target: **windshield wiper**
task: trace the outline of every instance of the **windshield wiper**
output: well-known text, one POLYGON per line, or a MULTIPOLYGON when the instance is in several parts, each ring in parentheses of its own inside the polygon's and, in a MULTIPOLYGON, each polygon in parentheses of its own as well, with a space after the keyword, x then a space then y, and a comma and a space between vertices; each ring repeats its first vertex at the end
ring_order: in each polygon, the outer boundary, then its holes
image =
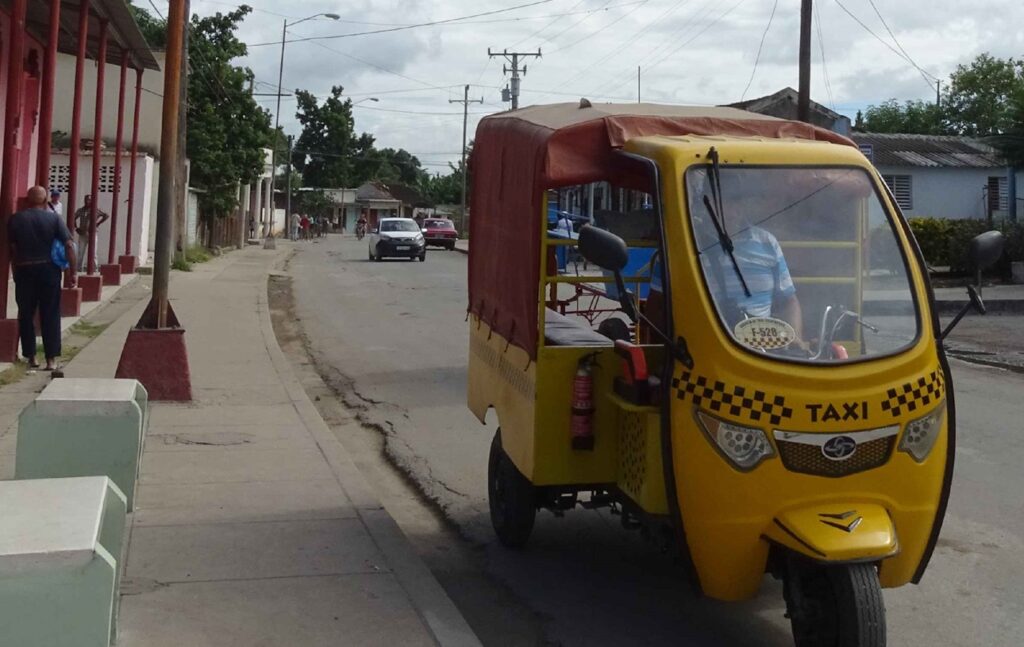
POLYGON ((708 153, 708 157, 711 161, 710 168, 710 183, 711 191, 717 205, 717 209, 706 194, 702 197, 704 204, 717 232, 720 245, 727 252, 733 267, 747 298, 752 296, 744 276, 734 255, 734 244, 724 225, 720 182, 719 159, 717 150, 713 146, 708 153))

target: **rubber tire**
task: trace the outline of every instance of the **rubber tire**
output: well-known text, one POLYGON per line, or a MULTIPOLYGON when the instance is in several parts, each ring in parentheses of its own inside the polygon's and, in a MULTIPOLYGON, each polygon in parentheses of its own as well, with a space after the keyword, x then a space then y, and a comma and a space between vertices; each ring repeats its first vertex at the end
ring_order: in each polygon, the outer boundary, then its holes
POLYGON ((519 549, 525 546, 533 529, 536 515, 536 489, 526 477, 522 475, 504 451, 501 442, 501 431, 499 427, 491 443, 488 465, 488 498, 492 526, 499 540, 506 548, 519 549))
POLYGON ((455 247, 455 243, 451 243, 446 245, 446 249, 449 251, 454 251, 455 247))
MULTIPOLYGON (((885 608, 876 566, 868 563, 834 566, 805 566, 800 576, 803 599, 812 604, 801 613, 796 613, 791 607, 789 612, 796 647, 886 647, 885 608), (809 611, 811 616, 804 616, 809 611)), ((789 587, 793 586, 787 580, 786 585, 787 608, 791 606, 789 587)))
POLYGON ((425 250, 424 253, 419 256, 418 259, 421 262, 425 262, 426 254, 425 250))

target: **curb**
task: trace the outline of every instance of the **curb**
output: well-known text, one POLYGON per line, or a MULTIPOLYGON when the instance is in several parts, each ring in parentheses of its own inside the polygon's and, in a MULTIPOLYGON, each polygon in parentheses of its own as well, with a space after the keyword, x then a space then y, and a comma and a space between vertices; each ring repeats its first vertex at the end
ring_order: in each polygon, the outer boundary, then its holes
POLYGON ((467 247, 466 249, 461 248, 457 243, 453 249, 453 250, 465 255, 469 255, 469 251, 467 247))
POLYGON ((356 465, 326 424, 304 390, 279 345, 273 330, 267 293, 270 274, 279 272, 279 267, 290 254, 285 254, 268 273, 257 299, 262 335, 273 365, 285 388, 293 407, 321 450, 340 485, 352 502, 361 521, 391 567, 393 573, 438 644, 444 647, 480 647, 481 643, 463 616, 433 575, 416 554, 405 535, 371 490, 356 465))

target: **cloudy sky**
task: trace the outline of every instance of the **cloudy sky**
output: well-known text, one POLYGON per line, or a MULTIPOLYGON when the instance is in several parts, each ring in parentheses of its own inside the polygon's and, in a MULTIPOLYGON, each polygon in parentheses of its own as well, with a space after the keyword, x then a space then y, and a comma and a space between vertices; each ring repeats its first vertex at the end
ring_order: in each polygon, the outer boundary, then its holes
MULTIPOLYGON (((374 134, 380 146, 403 147, 418 156, 428 170, 439 171, 460 152, 462 106, 448 101, 462 98, 464 85, 470 84, 470 97, 484 102, 470 105, 470 137, 480 116, 505 109, 499 90, 506 85, 501 59, 488 59, 487 48, 543 52, 543 58, 528 61, 520 105, 578 100, 583 95, 594 101, 636 101, 638 64, 641 69, 641 94, 644 101, 685 104, 719 104, 760 96, 796 83, 800 0, 302 0, 298 1, 248 0, 253 9, 239 33, 250 46, 250 55, 242 63, 254 69, 258 92, 275 92, 282 24, 324 11, 339 14, 342 20, 315 19, 289 29, 284 72, 284 91, 302 88, 322 96, 337 84, 355 101, 356 128, 374 134)), ((812 98, 851 116, 868 105, 894 96, 900 99, 935 98, 934 77, 945 80, 954 67, 985 51, 1002 56, 1024 56, 1024 4, 1005 0, 831 0, 816 0, 813 52, 812 98)), ((224 11, 237 3, 226 0, 192 0, 192 10, 203 15, 224 11)), ((297 133, 294 98, 283 98, 281 121, 287 132, 297 133)), ((259 97, 272 112, 274 97, 259 97)), ((156 0, 156 6, 166 13, 166 0, 156 0)))

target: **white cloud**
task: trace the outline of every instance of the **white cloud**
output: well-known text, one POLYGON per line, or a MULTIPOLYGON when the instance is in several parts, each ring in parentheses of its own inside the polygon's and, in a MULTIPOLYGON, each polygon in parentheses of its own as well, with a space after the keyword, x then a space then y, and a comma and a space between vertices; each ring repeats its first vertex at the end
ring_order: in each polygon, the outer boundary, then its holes
MULTIPOLYGON (((457 158, 461 140, 461 106, 448 100, 461 97, 463 84, 472 84, 471 95, 487 102, 469 107, 472 113, 503 110, 499 90, 504 84, 500 60, 488 61, 487 48, 543 49, 544 58, 529 61, 520 103, 573 101, 584 95, 599 100, 636 98, 636 66, 640 64, 643 100, 713 104, 738 100, 751 75, 757 49, 774 0, 595 0, 552 0, 546 3, 467 22, 323 41, 321 47, 306 41, 287 44, 284 89, 305 88, 321 95, 337 84, 357 98, 377 96, 380 102, 365 102, 356 108, 357 128, 373 133, 380 145, 406 148, 426 161, 440 164, 457 158), (331 51, 325 47, 367 61, 371 66, 331 51), (430 113, 416 115, 386 109, 430 113)), ((909 55, 929 73, 945 80, 955 67, 986 51, 1001 57, 1024 55, 1024 5, 1006 0, 912 0, 874 0, 877 7, 909 55)), ((835 0, 817 0, 833 102, 848 113, 893 96, 901 100, 934 97, 934 92, 914 69, 848 16, 835 0)), ((387 24, 419 23, 506 8, 529 0, 304 0, 287 4, 249 0, 256 10, 247 19, 239 35, 248 43, 280 41, 282 12, 296 19, 320 12, 336 12, 347 22, 309 21, 291 30, 288 39, 389 28, 387 24)), ((747 98, 797 84, 798 3, 780 1, 747 98)), ((261 92, 271 92, 277 79, 279 46, 254 47, 244 63, 254 69, 261 92)), ((868 0, 839 0, 880 38, 896 47, 868 0)), ((828 103, 815 31, 812 82, 814 99, 828 103)), ((282 100, 282 125, 296 133, 293 99, 282 100)), ((205 14, 227 9, 221 2, 194 0, 192 10, 205 14)), ((480 115, 470 114, 470 136, 480 115)), ((273 96, 261 103, 273 109, 273 96)))

